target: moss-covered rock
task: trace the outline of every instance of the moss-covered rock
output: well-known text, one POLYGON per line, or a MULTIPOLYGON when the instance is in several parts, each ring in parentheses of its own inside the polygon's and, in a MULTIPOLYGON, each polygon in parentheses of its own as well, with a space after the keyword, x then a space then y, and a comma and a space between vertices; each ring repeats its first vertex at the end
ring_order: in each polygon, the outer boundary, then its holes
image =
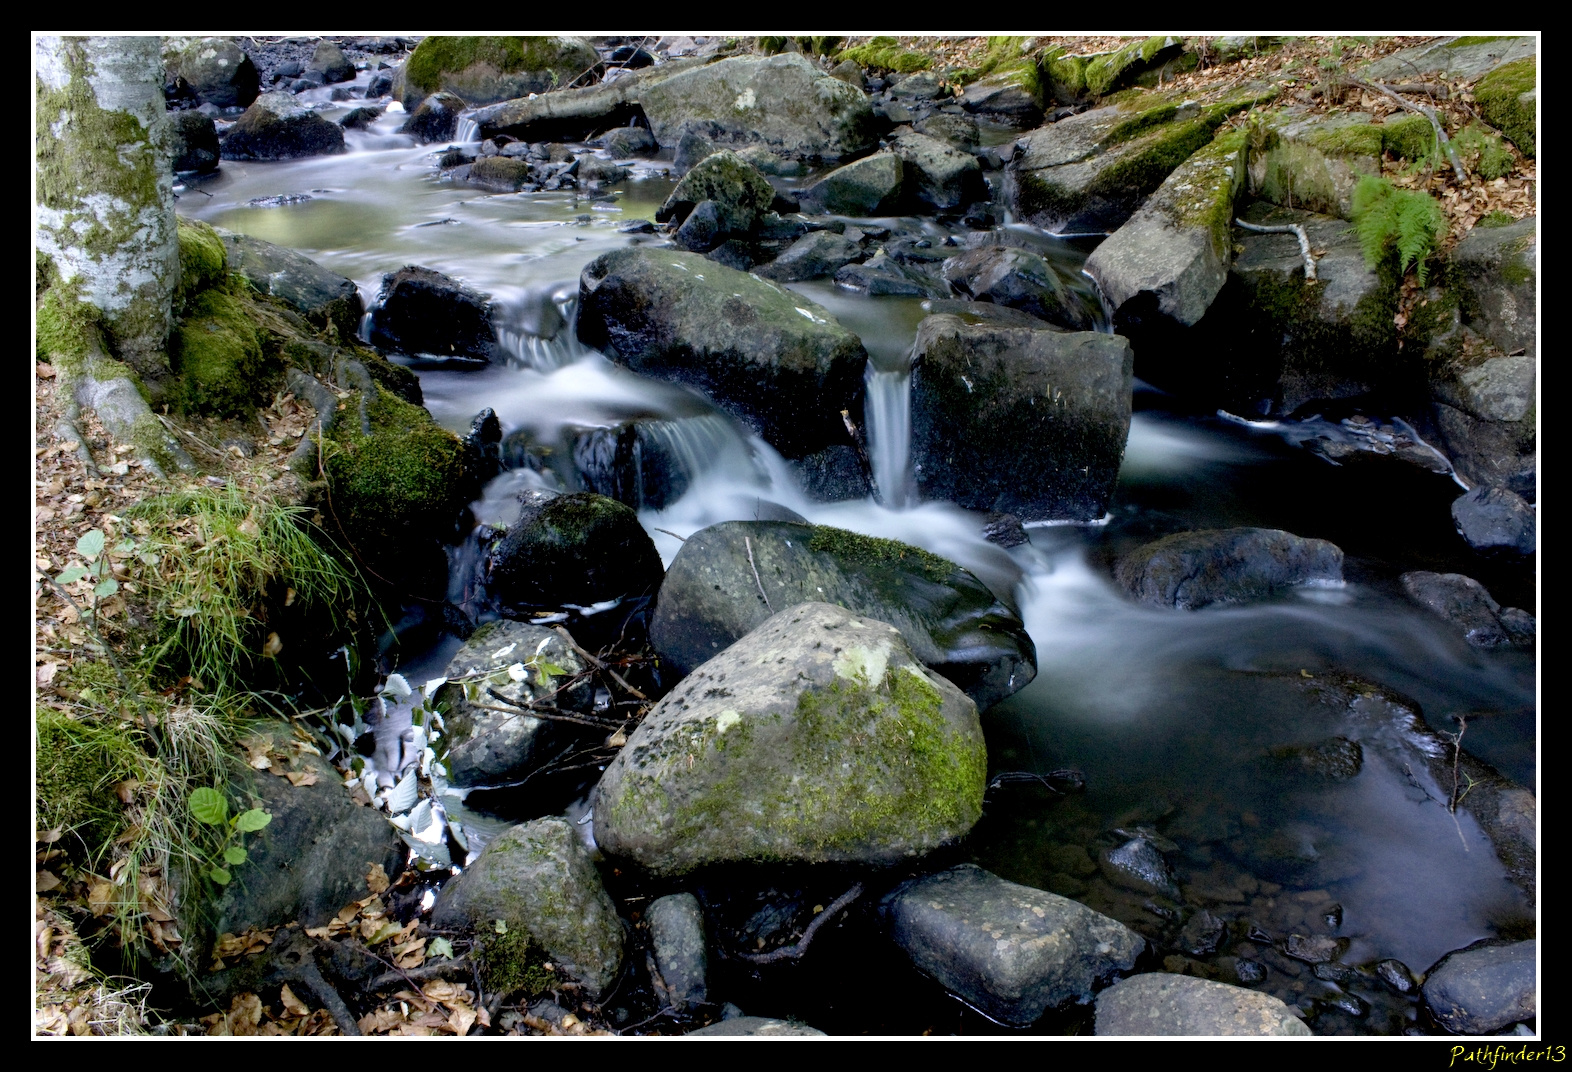
POLYGON ((245 160, 275 160, 345 152, 343 128, 303 105, 287 92, 275 91, 261 95, 234 124, 223 141, 221 151, 223 158, 245 160))
POLYGON ((842 61, 850 59, 861 67, 903 73, 929 69, 933 65, 931 57, 910 49, 903 48, 895 37, 877 35, 865 44, 842 50, 836 58, 842 61))
POLYGON ((275 298, 303 316, 309 327, 351 344, 358 336, 363 303, 354 281, 330 271, 297 252, 253 237, 214 228, 223 241, 230 270, 243 277, 254 291, 275 298))
POLYGON ((703 865, 736 861, 893 863, 926 852, 967 832, 980 816, 987 756, 974 705, 957 687, 922 666, 895 628, 825 603, 807 603, 780 612, 690 675, 649 714, 605 773, 594 795, 597 841, 605 851, 661 873, 682 873, 703 865))
POLYGON ((1160 64, 1177 55, 1183 48, 1183 42, 1174 38, 1161 35, 1130 43, 1111 53, 1089 58, 1084 69, 1085 91, 1089 96, 1101 97, 1127 83, 1143 70, 1160 64))
POLYGON ((1433 126, 1424 115, 1405 115, 1389 118, 1379 129, 1381 147, 1387 152, 1410 161, 1417 161, 1435 153, 1437 142, 1433 126))
POLYGON ((709 200, 716 206, 717 222, 723 234, 745 234, 751 231, 761 216, 768 211, 774 196, 773 189, 765 175, 734 152, 723 150, 706 157, 686 173, 655 215, 656 221, 684 220, 697 204, 709 200))
POLYGON ((1536 82, 1537 60, 1531 57, 1505 64, 1480 79, 1473 89, 1481 117, 1505 134, 1526 156, 1535 157, 1537 149, 1535 122, 1537 98, 1536 82))
POLYGON ((1249 602, 1263 599, 1280 590, 1303 584, 1341 584, 1343 552, 1329 541, 1302 538, 1280 530, 1240 528, 1178 533, 1138 548, 1119 560, 1117 580, 1136 601, 1195 611, 1214 604, 1249 602))
POLYGON ((892 152, 879 152, 835 169, 798 192, 799 200, 811 211, 861 217, 887 214, 896 210, 901 204, 905 171, 901 156, 892 152))
POLYGON ((212 287, 193 297, 170 339, 171 362, 181 381, 173 394, 183 412, 230 417, 247 416, 266 390, 264 357, 258 335, 242 301, 223 291, 212 287))
POLYGON ((426 96, 442 91, 456 94, 474 107, 559 89, 598 65, 600 55, 583 38, 554 36, 432 36, 425 37, 404 65, 404 106, 412 112, 426 96))
MULTIPOLYGON (((35 800, 39 830, 59 829, 82 843, 94 854, 125 820, 124 809, 115 793, 117 784, 131 777, 146 774, 146 755, 121 727, 89 720, 76 720, 50 709, 40 708, 34 727, 36 738, 35 800)), ((80 667, 106 668, 106 663, 73 663, 76 680, 64 675, 58 686, 72 693, 94 686, 82 681, 80 667)), ((119 691, 111 680, 96 684, 96 688, 119 691)))
POLYGON ((1379 175, 1385 127, 1371 125, 1368 113, 1354 113, 1332 116, 1304 116, 1288 113, 1268 121, 1257 136, 1258 146, 1252 149, 1249 164, 1250 192, 1255 196, 1282 206, 1351 219, 1354 188, 1362 175, 1379 175))
POLYGON ((585 491, 526 506, 519 519, 490 553, 487 567, 493 595, 506 607, 515 611, 572 604, 580 606, 649 595, 659 586, 663 571, 655 547, 630 507, 608 497, 585 491))
MULTIPOLYGON (((570 824, 558 818, 541 818, 509 829, 491 841, 464 873, 444 888, 432 914, 433 927, 466 929, 479 935, 494 979, 501 977, 502 944, 493 936, 523 932, 550 957, 554 970, 583 985, 595 997, 607 989, 616 978, 623 956, 624 930, 587 849, 570 824)), ((513 948, 509 960, 514 967, 506 976, 521 988, 537 977, 529 971, 529 948, 513 948)))
POLYGON ((178 217, 178 237, 181 273, 175 300, 182 306, 194 299, 199 292, 223 283, 228 273, 228 260, 223 240, 215 229, 203 222, 178 217))

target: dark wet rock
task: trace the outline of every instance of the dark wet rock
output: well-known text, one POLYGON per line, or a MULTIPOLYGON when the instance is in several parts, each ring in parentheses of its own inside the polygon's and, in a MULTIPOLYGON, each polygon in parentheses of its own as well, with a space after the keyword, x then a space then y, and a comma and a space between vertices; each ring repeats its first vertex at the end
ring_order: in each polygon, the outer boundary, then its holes
POLYGON ((490 553, 486 567, 492 594, 508 608, 552 608, 567 605, 587 606, 605 601, 647 596, 661 584, 662 568, 658 554, 632 509, 612 499, 586 492, 557 497, 541 504, 527 505, 519 519, 490 553))
POLYGON ((428 36, 419 44, 402 67, 402 102, 410 112, 425 96, 443 91, 455 94, 475 106, 514 101, 535 94, 547 95, 599 64, 599 54, 583 38, 559 36, 428 36))
POLYGON ((1236 962, 1234 969, 1235 975, 1239 982, 1248 985, 1257 984, 1265 980, 1267 971, 1264 965, 1255 960, 1241 959, 1236 962))
POLYGON ((1016 615, 968 571, 918 548, 826 527, 784 522, 727 522, 696 532, 683 544, 666 575, 651 625, 651 641, 665 664, 678 674, 689 672, 760 625, 770 615, 802 602, 838 602, 854 612, 899 627, 918 659, 966 691, 984 709, 1025 686, 1035 674, 1035 649, 1016 615))
POLYGON ((714 154, 717 148, 715 142, 699 130, 690 125, 684 125, 676 141, 673 163, 673 170, 681 175, 704 159, 714 154))
POLYGON ((656 140, 663 145, 676 145, 683 124, 700 125, 715 144, 722 146, 761 144, 794 156, 815 156, 833 160, 857 155, 872 147, 875 139, 871 110, 866 96, 858 89, 830 76, 800 54, 784 54, 771 57, 741 56, 680 72, 643 89, 639 99, 656 140))
POLYGON ((525 777, 566 736, 563 723, 538 719, 517 708, 543 702, 564 711, 592 712, 594 692, 587 679, 565 688, 567 682, 584 671, 583 663, 558 633, 546 628, 509 620, 499 620, 478 627, 443 671, 449 682, 439 690, 438 699, 451 705, 444 719, 448 749, 445 759, 451 783, 458 786, 493 785, 525 777))
POLYGON ((893 938, 918 968, 992 1018, 1011 1024, 1030 1024, 1052 1007, 1089 1001, 1096 988, 1118 973, 1130 970, 1146 942, 1122 924, 1067 898, 1004 880, 969 863, 899 888, 882 905, 893 938))
POLYGON ((835 282, 839 286, 873 296, 886 295, 899 295, 942 299, 948 295, 948 287, 936 276, 889 256, 886 251, 881 250, 865 262, 846 264, 835 273, 835 282))
POLYGON ((393 76, 389 71, 379 71, 367 82, 366 99, 378 99, 389 96, 392 92, 393 76))
POLYGON ((990 514, 982 530, 985 539, 1001 547, 1008 548, 1019 546, 1030 542, 1029 536, 1019 518, 1011 513, 990 514))
MULTIPOLYGON (((758 259, 768 258, 768 251, 753 243, 741 238, 730 238, 704 253, 706 258, 731 269, 744 272, 748 271, 758 259)), ((680 243, 680 228, 678 245, 680 243)))
POLYGON ((978 161, 971 153, 956 149, 945 142, 921 133, 898 135, 891 148, 903 160, 906 197, 927 210, 954 210, 974 200, 985 199, 987 193, 978 161))
POLYGON ((590 154, 578 157, 577 179, 582 183, 595 187, 611 186, 625 181, 629 175, 629 169, 590 154))
POLYGON ((1510 644, 1513 638, 1500 617, 1502 609, 1479 581, 1460 574, 1445 574, 1423 571, 1414 571, 1401 575, 1401 581, 1405 591, 1416 602, 1459 627, 1470 644, 1484 648, 1495 648, 1510 644))
POLYGON ((427 267, 407 266, 385 276, 371 313, 370 342, 381 349, 413 356, 425 355, 437 358, 463 358, 485 361, 497 356, 496 336, 492 327, 490 300, 461 282, 427 267))
POLYGON ((646 156, 654 154, 659 147, 649 130, 641 126, 615 128, 598 139, 598 144, 614 160, 622 160, 638 156, 646 156))
POLYGON ((419 142, 427 143, 451 140, 456 132, 459 115, 467 106, 464 99, 452 93, 437 93, 425 98, 399 128, 399 133, 411 135, 419 142))
POLYGON ((494 839, 460 876, 444 887, 431 915, 432 927, 471 930, 481 933, 495 930, 495 921, 502 920, 509 930, 523 930, 563 972, 596 996, 612 985, 622 961, 624 929, 593 865, 589 851, 567 821, 547 817, 511 828, 494 839))
POLYGON ((219 168, 220 146, 215 124, 211 116, 195 110, 170 113, 173 170, 178 173, 186 172, 209 173, 219 168))
MULTIPOLYGON (((524 160, 499 155, 477 159, 469 168, 467 180, 475 185, 502 192, 516 192, 533 182, 538 176, 537 169, 524 160)), ((449 156, 443 156, 443 166, 448 166, 449 156)))
POLYGON ((968 325, 988 324, 998 326, 1020 327, 1041 330, 1045 322, 1040 318, 1020 310, 990 302, 977 302, 952 299, 932 299, 923 303, 923 308, 932 315, 955 315, 968 325))
POLYGON ((300 313, 315 327, 321 329, 333 324, 340 339, 347 342, 357 338, 363 306, 355 281, 329 271, 298 252, 246 235, 215 229, 224 242, 229 269, 242 275, 257 290, 281 300, 300 313))
POLYGON ((1136 601, 1194 611, 1216 603, 1250 602, 1271 597, 1275 592, 1301 585, 1334 585, 1342 583, 1343 552, 1329 541, 1302 538, 1280 530, 1240 528, 1178 533, 1143 546, 1121 558, 1116 573, 1118 581, 1136 601))
POLYGON ((681 1009, 688 1005, 705 1003, 708 999, 707 976, 707 954, 703 914, 697 898, 692 893, 680 893, 661 897, 652 902, 646 914, 655 962, 674 1008, 681 1009))
POLYGON ((231 38, 209 37, 193 40, 175 55, 165 57, 170 74, 182 80, 197 99, 221 108, 249 106, 257 97, 260 85, 259 73, 254 63, 231 38))
MULTIPOLYGON (((739 157, 765 175, 776 176, 794 177, 805 173, 806 167, 801 161, 791 157, 778 154, 765 146, 756 144, 743 147, 737 151, 739 157)), ((784 196, 777 191, 777 198, 784 196)))
POLYGON ((1441 442, 1459 473, 1472 482, 1506 488, 1530 501, 1536 496, 1537 475, 1536 360, 1532 354, 1508 356, 1470 337, 1472 330, 1464 325, 1456 331, 1465 340, 1458 355, 1440 358, 1430 371, 1433 416, 1441 442))
POLYGON ((647 715, 602 777, 593 797, 597 841, 604 851, 660 873, 681 873, 706 864, 741 861, 894 863, 929 851, 967 832, 981 815, 987 759, 975 704, 954 685, 923 667, 896 628, 826 603, 808 603, 781 610, 727 649, 694 670, 647 715), (855 750, 844 747, 849 738, 862 742, 855 750))
POLYGON ((865 88, 866 81, 862 68, 855 61, 848 58, 842 61, 830 70, 831 76, 841 80, 861 90, 865 88))
POLYGON ((1044 107, 1043 86, 1041 77, 1021 63, 1016 63, 1001 71, 985 76, 967 86, 961 99, 962 108, 971 113, 980 113, 987 117, 1019 127, 1034 125, 1042 120, 1044 107))
POLYGON ((1456 1034, 1487 1034, 1517 1022, 1532 1020, 1537 1016, 1536 939, 1507 944, 1478 944, 1449 954, 1427 972, 1423 988, 1424 1002, 1439 1025, 1456 1034))
POLYGON ((721 1037, 741 1037, 745 1036, 776 1037, 825 1036, 824 1032, 802 1023, 755 1016, 737 1016, 721 1020, 687 1033, 690 1036, 721 1037))
POLYGON ((1194 914, 1186 922, 1179 935, 1179 944, 1182 949, 1194 956, 1208 956, 1216 952, 1228 932, 1225 922, 1207 910, 1203 909, 1194 914))
POLYGON ((864 256, 861 245, 831 231, 814 231, 799 238, 771 263, 761 266, 758 270, 759 276, 779 282, 792 282, 832 275, 844 265, 864 256))
POLYGON ((1366 981, 1365 976, 1358 970, 1345 965, 1328 962, 1314 962, 1312 966, 1312 974, 1316 979, 1333 983, 1339 986, 1345 986, 1357 985, 1366 981))
POLYGON ((722 236, 747 234, 768 209, 775 193, 765 176, 733 152, 724 150, 707 156, 684 175, 655 216, 657 222, 683 221, 701 204, 708 202, 713 208, 715 233, 722 236))
MULTIPOLYGON (((378 864, 390 875, 397 874, 403 857, 403 844, 382 813, 356 804, 343 789, 343 779, 322 757, 293 747, 287 729, 270 730, 278 753, 291 757, 287 762, 276 758, 274 772, 263 772, 240 766, 235 799, 251 801, 272 816, 266 828, 244 837, 247 862, 232 867, 233 881, 220 889, 216 900, 206 904, 206 894, 181 896, 177 903, 193 911, 178 921, 185 940, 205 950, 220 933, 239 934, 251 927, 268 928, 298 920, 309 927, 324 924, 346 904, 368 896, 367 875, 378 864), (315 779, 298 787, 281 775, 292 771, 315 779)), ((174 879, 178 887, 207 882, 177 870, 174 879)))
POLYGON ((901 156, 891 152, 880 152, 836 169, 798 192, 799 201, 813 212, 862 217, 890 214, 902 203, 904 168, 901 156))
POLYGON ((310 68, 321 71, 326 83, 338 83, 352 80, 355 76, 355 67, 336 43, 326 40, 318 43, 311 60, 310 68))
POLYGON ((1092 328, 1090 316, 1075 294, 1069 290, 1043 258, 1027 250, 1012 248, 978 248, 944 260, 944 276, 956 290, 980 302, 988 302, 1020 309, 1042 320, 1070 330, 1080 331, 1092 328))
POLYGON ((1403 962, 1393 959, 1379 961, 1375 966, 1375 972, 1378 978, 1396 993, 1405 995, 1413 993, 1420 987, 1410 969, 1403 962))
POLYGON ((1115 1036, 1309 1036, 1311 1032, 1291 1006, 1270 995, 1214 981, 1164 973, 1148 973, 1124 979, 1099 995, 1096 1004, 1096 1035, 1115 1036))
POLYGON ((343 128, 298 103, 291 94, 280 92, 269 92, 259 96, 236 122, 222 141, 222 156, 227 159, 252 160, 274 160, 345 152, 343 128))
POLYGON ((1536 351, 1538 339, 1535 305, 1538 272, 1536 218, 1530 217, 1502 227, 1474 227, 1454 249, 1452 259, 1461 293, 1463 318, 1472 330, 1509 355, 1524 349, 1531 358, 1536 351))
POLYGON ((1535 510, 1520 496, 1504 488, 1478 486, 1452 502, 1451 513, 1459 533, 1470 546, 1479 551, 1505 550, 1524 555, 1533 555, 1537 547, 1537 516, 1535 510))
POLYGON ((709 415, 671 420, 636 420, 609 427, 586 430, 573 439, 572 453, 575 468, 588 489, 637 509, 663 509, 683 496, 700 470, 722 455, 740 449, 738 438, 721 416, 709 415))
POLYGON ((853 447, 841 445, 829 447, 792 463, 805 493, 816 502, 838 502, 854 499, 865 499, 874 493, 871 480, 862 458, 853 447))
POLYGON ((605 254, 586 267, 581 276, 577 328, 580 341, 634 371, 698 388, 721 408, 744 422, 788 458, 799 458, 830 446, 850 443, 842 412, 861 425, 866 354, 858 338, 838 325, 825 310, 768 282, 684 252, 628 249, 605 254))
POLYGON ((1103 873, 1111 882, 1142 893, 1161 894, 1172 897, 1178 897, 1178 886, 1170 866, 1156 846, 1147 838, 1133 838, 1119 846, 1101 851, 1098 862, 1103 873))
POLYGON ((970 509, 1013 513, 1026 521, 1101 518, 1106 510, 1123 456, 1130 420, 1133 353, 1124 338, 1089 332, 1066 333, 1044 324, 1030 328, 991 323, 967 323, 970 317, 942 314, 927 317, 918 328, 911 388, 912 463, 917 485, 925 497, 952 501, 970 509))
POLYGON ((1330 937, 1322 935, 1309 935, 1291 934, 1284 939, 1283 952, 1292 958, 1311 964, 1319 964, 1336 960, 1347 950, 1349 943, 1348 939, 1330 937))
POLYGON ((1363 764, 1363 753, 1360 743, 1339 735, 1313 744, 1286 746, 1273 749, 1273 758, 1286 761, 1310 773, 1333 780, 1348 780, 1359 774, 1363 764))
POLYGON ((1357 1019, 1365 1017, 1370 1013, 1370 1004, 1355 994, 1344 992, 1334 992, 1314 999, 1312 1008, 1321 1011, 1337 1012, 1357 1019))
POLYGON ((913 124, 916 131, 956 148, 970 152, 978 146, 980 135, 976 121, 968 117, 939 112, 913 124))
POLYGON ((679 248, 694 252, 707 252, 725 239, 721 208, 715 201, 701 201, 688 215, 672 239, 679 248))
POLYGON ((385 110, 382 106, 366 106, 353 109, 339 120, 339 125, 345 129, 365 130, 369 128, 374 121, 381 117, 385 110))

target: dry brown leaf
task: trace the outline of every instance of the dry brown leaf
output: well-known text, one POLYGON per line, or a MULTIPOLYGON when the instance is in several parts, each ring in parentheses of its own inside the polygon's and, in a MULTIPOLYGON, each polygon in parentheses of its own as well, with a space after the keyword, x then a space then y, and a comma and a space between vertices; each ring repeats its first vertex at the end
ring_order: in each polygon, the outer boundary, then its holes
POLYGON ((35 893, 42 893, 58 888, 61 884, 59 878, 51 872, 46 870, 40 870, 35 873, 35 893))
POLYGON ((454 1008, 446 1023, 458 1037, 465 1036, 476 1021, 477 1015, 474 1009, 467 1006, 454 1008))
POLYGON ((286 982, 281 988, 280 1000, 285 1010, 291 1015, 301 1017, 309 1016, 311 1011, 293 992, 286 982))
POLYGON ((393 947, 394 963, 397 968, 406 969, 418 967, 424 962, 427 939, 421 938, 393 947))
POLYGON ((404 1022, 405 1018, 399 1010, 383 1008, 374 1011, 361 1018, 358 1022, 358 1026, 363 1033, 369 1035, 385 1032, 404 1022))
POLYGON ((337 915, 337 919, 341 922, 346 924, 352 921, 359 914, 361 907, 359 902, 344 906, 337 915))
POLYGON ((382 864, 376 863, 371 866, 366 875, 367 887, 375 894, 379 894, 387 890, 390 884, 390 880, 382 864))
POLYGON ((317 784, 320 776, 314 771, 306 771, 304 772, 291 772, 286 775, 291 784, 297 788, 309 786, 317 784))
POLYGON ((38 686, 42 687, 50 684, 61 664, 55 661, 46 661, 37 666, 35 672, 35 680, 38 686))
POLYGON ((119 899, 114 887, 110 882, 100 879, 92 879, 89 884, 87 895, 89 907, 94 915, 101 918, 110 914, 114 911, 119 899))
POLYGON ((314 938, 323 939, 328 938, 331 932, 330 927, 326 926, 310 927, 305 928, 306 934, 314 938))

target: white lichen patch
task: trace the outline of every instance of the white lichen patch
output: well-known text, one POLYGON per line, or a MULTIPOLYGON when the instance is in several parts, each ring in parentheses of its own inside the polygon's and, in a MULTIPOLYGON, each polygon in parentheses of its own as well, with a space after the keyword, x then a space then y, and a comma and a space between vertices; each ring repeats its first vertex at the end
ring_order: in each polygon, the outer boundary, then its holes
POLYGON ((837 655, 832 665, 836 675, 850 679, 861 679, 868 682, 878 682, 882 680, 886 671, 891 649, 887 640, 867 647, 857 645, 849 646, 837 655))
POLYGON ((741 714, 737 711, 728 709, 721 712, 716 720, 715 726, 718 734, 725 734, 727 730, 741 721, 741 714))

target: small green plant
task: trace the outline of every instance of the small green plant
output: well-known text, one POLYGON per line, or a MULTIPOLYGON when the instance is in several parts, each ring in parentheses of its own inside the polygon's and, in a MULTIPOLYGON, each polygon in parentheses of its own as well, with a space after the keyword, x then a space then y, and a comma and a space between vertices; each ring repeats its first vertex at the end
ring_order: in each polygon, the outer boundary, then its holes
POLYGON ((75 550, 85 564, 73 563, 60 572, 54 579, 62 588, 80 581, 91 581, 87 609, 89 616, 93 616, 99 603, 119 592, 119 583, 112 574, 114 566, 111 555, 127 556, 136 550, 136 544, 131 539, 124 539, 111 550, 106 547, 106 535, 102 530, 94 528, 76 540, 75 550))
POLYGON ((1495 209, 1479 219, 1477 226, 1486 227, 1501 227, 1508 226, 1515 222, 1512 216, 1504 210, 1495 209))
POLYGON ((253 808, 231 817, 227 800, 222 793, 212 787, 200 787, 192 791, 188 799, 188 807, 192 817, 200 823, 218 828, 223 840, 201 873, 218 885, 227 885, 233 878, 229 868, 245 863, 249 856, 242 845, 243 834, 258 831, 266 827, 271 820, 271 814, 265 810, 253 808))
POLYGON ((1352 218, 1367 263, 1374 268, 1395 249, 1403 274, 1414 266, 1421 286, 1428 282, 1428 259, 1438 246, 1445 232, 1446 222, 1440 203, 1423 191, 1400 190, 1382 178, 1366 175, 1356 184, 1352 205, 1352 218))
POLYGON ((1500 137, 1479 123, 1471 123, 1453 139, 1458 151, 1464 161, 1471 164, 1482 178, 1489 180, 1503 177, 1511 173, 1515 166, 1515 159, 1500 137))

